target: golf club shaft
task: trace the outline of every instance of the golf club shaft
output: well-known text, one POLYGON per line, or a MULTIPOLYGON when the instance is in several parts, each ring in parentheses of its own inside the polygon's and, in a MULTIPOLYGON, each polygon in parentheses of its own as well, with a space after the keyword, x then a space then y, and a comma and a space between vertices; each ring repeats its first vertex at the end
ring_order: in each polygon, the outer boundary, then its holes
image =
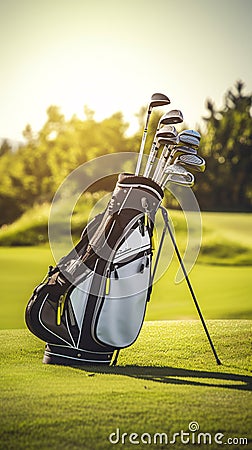
POLYGON ((135 173, 135 175, 139 175, 144 151, 145 143, 147 135, 148 129, 148 125, 150 117, 153 107, 157 107, 166 105, 170 103, 170 99, 165 95, 160 93, 154 93, 151 98, 151 100, 148 106, 148 110, 143 134, 138 157, 135 173))
POLYGON ((166 169, 170 164, 174 155, 174 151, 173 153, 174 148, 175 147, 173 147, 170 152, 170 154, 166 160, 165 162, 164 160, 164 166, 162 162, 162 164, 163 168, 161 172, 161 167, 158 175, 156 179, 156 181, 162 188, 165 186, 168 176, 169 175, 165 176, 165 171, 166 169))
POLYGON ((159 144, 158 144, 154 141, 152 145, 151 149, 146 166, 144 173, 144 176, 147 177, 148 177, 150 173, 154 162, 159 148, 159 144))
POLYGON ((211 338, 209 333, 203 316, 198 303, 188 276, 182 259, 177 245, 170 226, 167 212, 165 208, 161 207, 161 209, 163 216, 165 222, 175 250, 177 256, 181 267, 183 272, 189 289, 192 297, 199 316, 207 337, 213 353, 215 357, 216 361, 218 365, 221 365, 221 363, 220 359, 219 359, 211 338))
POLYGON ((159 146, 157 143, 157 134, 160 129, 162 118, 162 116, 158 123, 156 131, 152 144, 145 169, 144 174, 145 177, 148 177, 151 171, 153 163, 154 163, 159 147, 159 146))
POLYGON ((165 171, 171 163, 175 153, 176 153, 176 148, 174 145, 173 148, 172 148, 169 156, 166 161, 162 172, 160 172, 159 177, 157 180, 157 182, 162 188, 162 190, 165 186, 167 182, 168 176, 169 176, 168 174, 166 175, 165 171))
POLYGON ((158 182, 160 174, 163 170, 169 154, 169 148, 166 144, 163 149, 162 153, 159 160, 152 178, 154 181, 158 182))
POLYGON ((135 175, 139 175, 142 159, 144 151, 145 143, 147 135, 149 121, 152 110, 152 107, 149 107, 148 110, 147 114, 146 121, 142 138, 140 149, 137 162, 135 173, 135 175))

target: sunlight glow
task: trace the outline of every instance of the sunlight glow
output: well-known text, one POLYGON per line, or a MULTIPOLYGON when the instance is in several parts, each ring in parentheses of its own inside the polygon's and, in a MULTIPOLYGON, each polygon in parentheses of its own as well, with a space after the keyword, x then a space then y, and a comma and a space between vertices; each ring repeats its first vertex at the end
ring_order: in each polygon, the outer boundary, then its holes
POLYGON ((0 5, 0 14, 3 19, 0 34, 1 77, 0 90, 0 137, 20 139, 26 124, 30 123, 37 132, 46 120, 46 109, 51 105, 58 105, 67 118, 76 113, 80 118, 84 117, 84 104, 95 111, 95 119, 100 120, 120 110, 134 131, 138 123, 134 116, 142 106, 146 105, 154 92, 163 92, 171 98, 171 108, 180 108, 183 112, 186 124, 192 129, 204 114, 206 97, 212 97, 220 107, 225 91, 232 86, 237 79, 243 78, 249 90, 252 85, 252 60, 246 56, 250 53, 251 31, 250 22, 252 2, 244 0, 242 9, 238 0, 222 0, 221 4, 216 0, 207 0, 203 3, 196 0, 182 0, 178 5, 170 0, 158 0, 153 3, 141 0, 124 2, 119 9, 116 0, 98 1, 75 0, 74 6, 67 0, 59 2, 45 1, 39 4, 33 1, 3 0, 0 5), (233 54, 237 57, 237 64, 234 64, 233 54), (236 33, 231 32, 235 27, 236 33))

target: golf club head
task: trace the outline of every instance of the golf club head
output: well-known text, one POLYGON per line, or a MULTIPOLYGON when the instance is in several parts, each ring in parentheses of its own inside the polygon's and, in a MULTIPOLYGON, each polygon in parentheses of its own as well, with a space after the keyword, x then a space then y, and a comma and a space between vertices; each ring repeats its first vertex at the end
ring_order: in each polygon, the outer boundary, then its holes
POLYGON ((181 134, 194 137, 200 141, 201 137, 200 133, 195 130, 189 129, 187 130, 183 130, 181 133, 181 134))
POLYGON ((177 145, 173 148, 172 153, 172 157, 177 157, 181 155, 187 154, 188 155, 197 155, 197 150, 195 148, 187 146, 183 146, 177 145))
POLYGON ((194 184, 194 176, 189 172, 187 172, 187 175, 184 175, 172 173, 168 175, 167 179, 165 184, 169 183, 168 182, 176 184, 180 186, 188 187, 192 187, 194 184))
POLYGON ((185 167, 178 164, 179 163, 173 162, 175 163, 165 168, 164 173, 169 174, 173 173, 176 174, 187 175, 188 173, 188 172, 185 167))
POLYGON ((183 116, 181 111, 177 110, 171 110, 163 115, 160 119, 159 121, 159 125, 163 124, 166 125, 172 124, 179 123, 183 122, 183 116))
POLYGON ((190 169, 199 172, 204 172, 205 170, 206 165, 205 161, 202 157, 198 155, 188 154, 182 154, 178 156, 174 162, 174 164, 178 164, 178 163, 189 168, 190 169))
POLYGON ((184 144, 188 144, 190 146, 194 148, 198 148, 199 146, 199 140, 193 136, 188 135, 180 133, 178 134, 179 140, 179 144, 184 145, 184 144))
POLYGON ((178 141, 176 136, 175 138, 169 137, 171 138, 167 137, 158 137, 157 142, 159 146, 162 145, 176 145, 178 141))
POLYGON ((170 100, 166 95, 159 93, 154 93, 151 98, 151 100, 149 106, 150 107, 152 108, 153 107, 163 106, 169 104, 170 104, 170 100))
POLYGON ((170 125, 166 125, 160 129, 156 134, 157 138, 161 137, 174 138, 178 135, 178 133, 175 127, 170 125))
POLYGON ((169 124, 181 123, 184 120, 182 112, 179 110, 174 109, 174 110, 169 111, 166 115, 168 121, 169 118, 169 124))

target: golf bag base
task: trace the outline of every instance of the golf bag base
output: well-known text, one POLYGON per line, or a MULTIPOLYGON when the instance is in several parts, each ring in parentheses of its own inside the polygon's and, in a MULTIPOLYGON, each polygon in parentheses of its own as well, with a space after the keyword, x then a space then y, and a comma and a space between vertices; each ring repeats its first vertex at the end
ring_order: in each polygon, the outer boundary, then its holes
POLYGON ((152 240, 155 215, 164 194, 159 185, 146 177, 127 174, 120 174, 112 196, 104 212, 96 216, 85 228, 77 245, 53 267, 49 268, 48 276, 34 291, 27 306, 25 315, 26 323, 31 332, 47 343, 43 362, 47 364, 75 365, 110 364, 117 359, 113 357, 114 352, 132 345, 139 335, 144 319, 147 302, 150 298, 152 286, 152 240))
POLYGON ((43 359, 43 363, 47 364, 51 364, 73 366, 96 365, 110 365, 112 361, 114 352, 90 352, 84 351, 78 348, 72 348, 61 346, 55 346, 51 344, 46 344, 46 346, 43 359))

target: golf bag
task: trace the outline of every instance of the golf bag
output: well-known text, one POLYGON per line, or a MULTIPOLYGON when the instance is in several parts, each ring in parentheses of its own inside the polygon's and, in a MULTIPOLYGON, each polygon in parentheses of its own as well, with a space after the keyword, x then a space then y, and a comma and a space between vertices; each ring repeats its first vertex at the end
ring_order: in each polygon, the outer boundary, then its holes
POLYGON ((98 364, 113 364, 120 349, 130 346, 137 339, 143 323, 147 302, 150 298, 152 286, 152 273, 153 231, 155 215, 163 197, 163 192, 159 185, 149 178, 127 174, 120 174, 112 196, 104 212, 96 216, 85 228, 78 243, 68 254, 61 259, 55 267, 50 266, 46 279, 36 287, 28 303, 25 315, 26 323, 31 332, 46 342, 44 357, 44 363, 71 365, 98 364))

